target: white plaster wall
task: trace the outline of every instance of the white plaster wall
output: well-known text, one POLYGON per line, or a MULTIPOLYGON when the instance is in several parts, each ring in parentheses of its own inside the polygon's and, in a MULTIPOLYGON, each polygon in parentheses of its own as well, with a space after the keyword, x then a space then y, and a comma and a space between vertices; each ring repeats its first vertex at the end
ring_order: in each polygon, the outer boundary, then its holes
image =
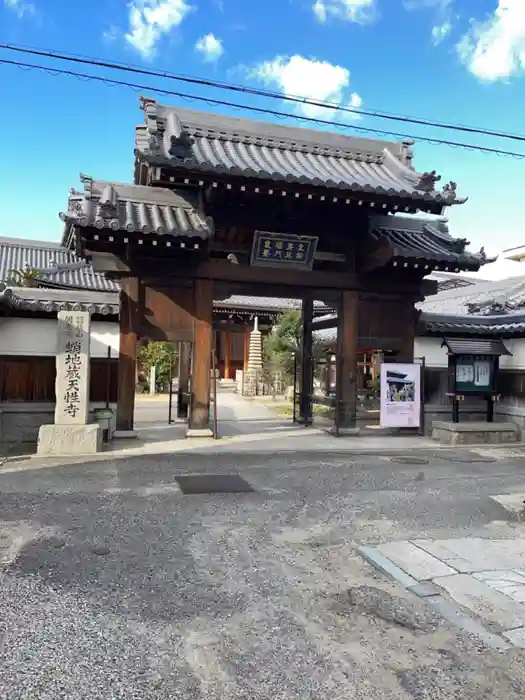
MULTIPOLYGON (((448 361, 446 347, 441 347, 442 338, 418 337, 414 343, 414 357, 425 357, 426 365, 430 367, 440 368, 444 368, 448 367, 448 361)), ((502 369, 525 370, 525 338, 507 339, 503 341, 512 356, 502 356, 500 359, 500 366, 502 369)))
POLYGON ((436 338, 428 337, 416 337, 414 343, 414 358, 418 358, 425 357, 425 366, 436 368, 448 368, 448 359, 446 347, 441 347, 443 340, 441 337, 436 338))
MULTIPOLYGON (((0 320, 0 355, 45 356, 55 356, 57 343, 57 319, 38 319, 6 318, 0 320)), ((91 356, 97 358, 107 358, 108 344, 111 348, 111 358, 118 358, 119 346, 119 323, 94 321, 91 325, 91 344, 90 348, 91 356)))
POLYGON ((522 370, 525 369, 525 338, 520 338, 518 339, 505 339, 504 343, 507 348, 512 354, 512 356, 502 356, 500 359, 500 367, 506 369, 522 370))

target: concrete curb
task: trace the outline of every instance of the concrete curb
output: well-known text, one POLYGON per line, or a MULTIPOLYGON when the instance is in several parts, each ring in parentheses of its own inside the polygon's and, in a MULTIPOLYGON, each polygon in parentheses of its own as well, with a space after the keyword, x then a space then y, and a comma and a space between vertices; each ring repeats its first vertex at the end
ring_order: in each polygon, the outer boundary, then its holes
POLYGON ((525 493, 521 493, 503 494, 488 497, 507 513, 511 520, 518 522, 525 522, 525 493))
POLYGON ((359 554, 368 562, 377 569, 403 586, 408 589, 416 587, 419 583, 418 581, 407 574, 390 560, 384 556, 374 548, 365 546, 358 547, 359 554))
POLYGON ((413 593, 433 607, 448 621, 455 626, 460 628, 468 634, 476 636, 489 647, 500 652, 506 651, 515 646, 500 636, 486 630, 477 620, 466 614, 461 607, 441 594, 439 587, 432 583, 421 583, 410 576, 374 548, 366 546, 360 546, 357 551, 366 561, 407 590, 413 593))
POLYGON ((12 455, 8 456, 0 457, 0 467, 5 464, 20 461, 24 461, 29 460, 33 458, 33 454, 25 454, 23 455, 12 455))

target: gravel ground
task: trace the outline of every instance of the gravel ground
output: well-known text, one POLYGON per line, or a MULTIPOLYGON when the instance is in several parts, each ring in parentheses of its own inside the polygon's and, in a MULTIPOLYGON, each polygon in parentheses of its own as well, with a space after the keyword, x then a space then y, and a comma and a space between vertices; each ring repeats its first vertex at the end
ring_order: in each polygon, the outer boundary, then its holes
POLYGON ((388 583, 356 555, 357 544, 419 536, 521 536, 523 525, 506 523, 499 508, 488 500, 488 495, 518 488, 522 482, 520 461, 452 463, 445 452, 422 467, 373 457, 323 456, 192 455, 133 459, 0 474, 0 555, 4 563, 0 575, 0 700, 197 699, 215 700, 304 699, 438 700, 495 698, 522 699, 525 692, 525 656, 518 650, 498 654, 449 626, 419 600, 388 583), (182 498, 175 478, 178 474, 238 472, 255 488, 254 493, 188 496, 182 498))

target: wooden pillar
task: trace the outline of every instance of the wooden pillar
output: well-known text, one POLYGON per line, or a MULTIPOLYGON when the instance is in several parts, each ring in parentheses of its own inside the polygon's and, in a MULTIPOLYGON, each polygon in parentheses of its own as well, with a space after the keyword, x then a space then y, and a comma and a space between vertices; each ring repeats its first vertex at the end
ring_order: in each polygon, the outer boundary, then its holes
POLYGON ((189 425, 189 431, 202 431, 210 429, 210 399, 211 377, 211 356, 213 344, 212 318, 213 306, 213 280, 195 279, 194 284, 194 334, 192 352, 191 400, 190 406, 189 425))
POLYGON ((137 349, 137 332, 136 328, 137 308, 139 301, 139 282, 137 277, 124 277, 121 281, 119 326, 120 334, 120 343, 118 373, 118 395, 117 400, 116 437, 124 437, 133 431, 136 381, 137 349))
POLYGON ((179 371, 178 384, 177 407, 177 418, 187 420, 189 407, 189 385, 191 362, 191 344, 188 342, 179 342, 179 371))
POLYGON ((337 345, 337 368, 336 372, 338 424, 341 430, 353 430, 357 428, 357 371, 359 300, 358 292, 350 291, 342 291, 338 318, 337 345))
POLYGON ((248 368, 249 356, 249 350, 250 340, 251 328, 247 327, 245 331, 244 342, 244 357, 243 370, 245 374, 248 368))
POLYGON ((313 317, 313 299, 309 293, 303 300, 302 305, 302 324, 301 347, 300 380, 299 411, 299 422, 309 425, 312 421, 313 370, 313 329, 312 325, 313 317))
POLYGON ((229 332, 221 332, 221 338, 220 342, 224 350, 224 379, 231 379, 231 338, 229 332))
POLYGON ((416 309, 412 306, 409 311, 408 318, 409 316, 409 323, 404 324, 402 344, 399 351, 395 357, 396 362, 410 364, 414 362, 414 344, 416 331, 417 315, 416 309))

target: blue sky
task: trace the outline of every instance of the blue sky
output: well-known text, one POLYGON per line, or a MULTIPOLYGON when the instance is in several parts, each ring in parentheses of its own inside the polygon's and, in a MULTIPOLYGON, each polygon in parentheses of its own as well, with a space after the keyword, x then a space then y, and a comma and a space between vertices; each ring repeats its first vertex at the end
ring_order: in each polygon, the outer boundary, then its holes
MULTIPOLYGON (((250 85, 347 106, 485 127, 490 129, 525 134, 525 0, 231 0, 101 0, 87 4, 54 0, 0 0, 0 42, 100 57, 190 75, 250 85)), ((2 212, 0 235, 57 240, 62 233, 58 213, 66 207, 68 188, 78 186, 80 172, 102 179, 132 181, 134 125, 142 120, 137 91, 0 64, 1 95, 0 126, 3 134, 2 165, 0 177, 2 212)), ((525 244, 525 215, 521 206, 525 184, 525 161, 442 146, 432 146, 421 141, 415 145, 415 167, 420 171, 436 169, 444 181, 456 180, 459 194, 470 197, 468 203, 449 212, 451 232, 491 251, 525 244)), ((398 131, 417 137, 437 137, 525 153, 525 143, 393 123, 367 116, 360 117, 267 99, 252 98, 160 79, 116 74, 117 78, 155 87, 289 112, 345 122, 351 135, 359 127, 398 131)), ((108 71, 70 66, 0 50, 0 58, 108 75, 108 71)), ((159 101, 213 111, 228 111, 199 101, 188 102, 172 96, 158 96, 159 101)), ((153 88, 141 92, 155 96, 153 88)))

